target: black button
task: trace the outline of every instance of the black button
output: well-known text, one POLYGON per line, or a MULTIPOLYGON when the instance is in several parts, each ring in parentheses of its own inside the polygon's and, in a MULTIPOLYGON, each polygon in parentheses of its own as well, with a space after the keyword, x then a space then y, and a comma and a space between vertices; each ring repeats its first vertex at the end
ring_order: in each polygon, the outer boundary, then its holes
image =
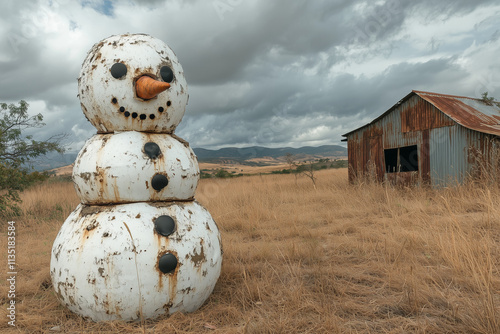
POLYGON ((168 185, 168 180, 166 176, 160 174, 156 174, 152 179, 151 184, 154 189, 158 191, 160 191, 168 185))
POLYGON ((166 253, 159 259, 159 263, 158 264, 160 271, 166 274, 173 272, 176 269, 177 265, 177 260, 176 256, 170 253, 166 253))
POLYGON ((154 223, 156 232, 161 235, 166 237, 172 234, 175 230, 176 225, 175 222, 172 217, 166 215, 162 215, 156 219, 154 223))
POLYGON ((149 158, 151 159, 155 159, 161 154, 161 150, 159 146, 155 143, 153 142, 149 142, 144 145, 144 151, 149 158))

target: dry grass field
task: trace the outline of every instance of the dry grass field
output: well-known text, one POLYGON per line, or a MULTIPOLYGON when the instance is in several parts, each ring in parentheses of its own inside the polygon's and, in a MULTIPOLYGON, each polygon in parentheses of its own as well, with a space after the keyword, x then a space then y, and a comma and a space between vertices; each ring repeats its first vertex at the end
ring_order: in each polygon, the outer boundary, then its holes
MULTIPOLYGON (((477 185, 437 190, 427 189, 393 188, 371 183, 348 185, 346 169, 319 171, 316 191, 309 179, 299 176, 296 183, 294 175, 259 175, 228 179, 202 179, 197 193, 197 200, 207 207, 218 223, 223 238, 224 258, 221 276, 212 295, 200 310, 190 314, 176 314, 141 323, 94 323, 78 317, 59 305, 52 288, 49 273, 50 254, 52 243, 63 221, 79 202, 70 183, 46 183, 23 193, 23 216, 16 219, 18 265, 17 288, 17 328, 8 328, 6 321, 7 290, 4 279, 1 286, 0 333, 56 333, 52 328, 64 333, 500 333, 500 190, 477 185)), ((2 222, 0 248, 6 250, 6 222, 2 222)))
POLYGON ((199 165, 200 170, 203 170, 212 173, 222 169, 230 173, 234 173, 239 174, 239 173, 248 174, 269 173, 273 171, 289 168, 289 165, 285 163, 277 161, 266 161, 267 166, 253 166, 245 165, 234 163, 223 164, 219 163, 213 163, 201 162, 199 165))

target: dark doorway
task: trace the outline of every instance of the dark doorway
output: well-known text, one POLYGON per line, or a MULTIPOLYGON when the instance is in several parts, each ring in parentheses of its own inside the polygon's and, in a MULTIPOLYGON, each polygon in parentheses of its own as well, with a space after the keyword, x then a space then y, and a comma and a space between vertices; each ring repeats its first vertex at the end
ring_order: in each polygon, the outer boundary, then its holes
POLYGON ((385 163, 386 169, 386 173, 390 173, 397 172, 398 160, 398 149, 396 148, 394 149, 388 149, 384 150, 385 163))

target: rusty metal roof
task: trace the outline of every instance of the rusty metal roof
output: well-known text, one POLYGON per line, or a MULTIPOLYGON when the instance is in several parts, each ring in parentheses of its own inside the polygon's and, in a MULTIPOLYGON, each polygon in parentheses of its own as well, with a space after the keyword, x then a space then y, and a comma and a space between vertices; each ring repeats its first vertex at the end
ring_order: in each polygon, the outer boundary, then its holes
POLYGON ((342 135, 345 137, 351 133, 359 130, 367 126, 376 122, 399 106, 403 102, 416 95, 430 103, 457 123, 469 129, 489 134, 500 136, 500 106, 494 102, 489 104, 481 99, 476 99, 467 97, 442 94, 414 90, 388 110, 371 122, 361 127, 342 135))

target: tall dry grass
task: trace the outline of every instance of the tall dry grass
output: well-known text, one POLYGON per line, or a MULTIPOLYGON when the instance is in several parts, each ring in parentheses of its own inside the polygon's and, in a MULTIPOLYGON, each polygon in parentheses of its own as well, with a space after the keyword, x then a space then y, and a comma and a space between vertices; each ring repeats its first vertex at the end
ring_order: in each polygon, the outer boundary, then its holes
MULTIPOLYGON (((1 332, 54 333, 49 329, 57 326, 63 333, 199 333, 450 333, 500 333, 500 278, 499 274, 500 250, 500 192, 495 188, 474 184, 451 189, 395 188, 373 183, 348 185, 346 170, 319 171, 316 191, 309 179, 290 175, 260 175, 231 179, 201 180, 196 198, 207 207, 219 225, 223 240, 224 258, 221 276, 212 295, 201 309, 191 314, 176 314, 149 321, 145 324, 112 322, 96 324, 80 318, 59 305, 52 290, 49 273, 50 250, 54 239, 63 221, 78 202, 70 183, 45 184, 24 193, 23 216, 16 220, 18 228, 18 327, 10 330, 3 321, 0 327, 1 332)), ((0 293, 2 304, 0 318, 5 319, 6 288, 3 284, 0 293)), ((0 238, 0 247, 5 248, 6 235, 3 228, 0 238)))

